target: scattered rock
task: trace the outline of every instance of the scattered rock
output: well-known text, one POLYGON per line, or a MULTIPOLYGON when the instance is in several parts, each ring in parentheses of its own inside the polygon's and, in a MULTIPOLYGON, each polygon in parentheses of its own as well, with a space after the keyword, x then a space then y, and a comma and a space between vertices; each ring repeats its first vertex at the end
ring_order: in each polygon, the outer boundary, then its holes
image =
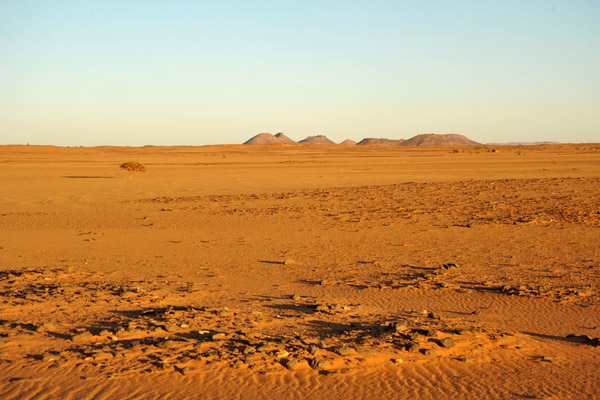
POLYGON ((455 346, 455 341, 451 338, 444 338, 440 343, 441 347, 447 348, 451 348, 455 346))
POLYGON ((417 351, 421 348, 420 344, 416 342, 411 342, 405 345, 406 352, 407 351, 412 352, 417 351))
POLYGON ((285 360, 285 367, 290 370, 295 370, 298 364, 298 360, 293 358, 292 358, 285 360))
POLYGON ((435 356, 437 354, 434 349, 433 349, 429 348, 431 349, 425 349, 421 352, 426 356, 435 356))
POLYGON ((324 359, 316 358, 315 358, 310 361, 310 365, 313 369, 318 370, 326 370, 328 367, 328 363, 324 359))
POLYGON ((350 348, 346 347, 339 347, 335 349, 335 351, 336 353, 341 356, 346 356, 352 353, 354 351, 350 348))
POLYGON ((85 331, 78 334, 72 336, 71 340, 74 341, 78 341, 88 339, 94 336, 88 331, 85 331))

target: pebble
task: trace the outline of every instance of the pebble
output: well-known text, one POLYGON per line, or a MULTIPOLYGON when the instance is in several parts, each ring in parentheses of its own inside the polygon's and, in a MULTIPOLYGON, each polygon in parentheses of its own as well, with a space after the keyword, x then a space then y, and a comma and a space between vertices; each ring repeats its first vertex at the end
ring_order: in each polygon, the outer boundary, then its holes
POLYGON ((222 340, 226 338, 226 334, 224 333, 216 333, 211 336, 212 340, 222 340))
POLYGON ((450 348, 455 346, 455 341, 451 338, 446 338, 441 341, 440 345, 445 348, 450 348))

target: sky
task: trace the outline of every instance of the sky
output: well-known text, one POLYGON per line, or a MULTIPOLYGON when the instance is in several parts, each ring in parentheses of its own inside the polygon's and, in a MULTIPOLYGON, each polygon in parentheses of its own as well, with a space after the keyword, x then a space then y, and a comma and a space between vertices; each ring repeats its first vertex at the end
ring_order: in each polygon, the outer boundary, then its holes
POLYGON ((337 142, 348 138, 358 140, 366 137, 407 138, 423 133, 459 133, 481 143, 521 141, 600 142, 600 1, 476 0, 472 1, 298 0, 257 1, 249 0, 172 1, 0 0, 0 144, 26 143, 71 146, 119 145, 199 145, 241 143, 260 132, 283 132, 296 141, 320 133, 337 142))

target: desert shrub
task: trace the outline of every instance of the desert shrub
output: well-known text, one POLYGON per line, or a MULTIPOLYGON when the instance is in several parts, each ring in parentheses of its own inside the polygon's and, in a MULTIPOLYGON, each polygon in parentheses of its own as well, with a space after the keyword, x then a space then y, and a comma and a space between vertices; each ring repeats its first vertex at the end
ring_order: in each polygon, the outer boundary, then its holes
POLYGON ((129 177, 131 177, 137 172, 146 172, 146 167, 142 164, 138 162, 134 161, 129 161, 120 165, 120 168, 129 172, 129 177))

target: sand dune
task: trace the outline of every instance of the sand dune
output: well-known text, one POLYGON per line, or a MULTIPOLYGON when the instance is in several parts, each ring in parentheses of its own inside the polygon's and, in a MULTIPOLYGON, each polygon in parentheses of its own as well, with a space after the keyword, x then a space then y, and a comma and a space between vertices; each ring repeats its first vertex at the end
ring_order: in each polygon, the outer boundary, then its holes
POLYGON ((142 147, 63 148, 48 146, 0 146, 0 300, 0 399, 317 398, 594 399, 599 388, 600 288, 600 145, 591 145, 495 146, 495 153, 478 146, 456 147, 268 146, 142 147), (129 159, 146 164, 148 171, 130 178, 117 167, 129 159))

